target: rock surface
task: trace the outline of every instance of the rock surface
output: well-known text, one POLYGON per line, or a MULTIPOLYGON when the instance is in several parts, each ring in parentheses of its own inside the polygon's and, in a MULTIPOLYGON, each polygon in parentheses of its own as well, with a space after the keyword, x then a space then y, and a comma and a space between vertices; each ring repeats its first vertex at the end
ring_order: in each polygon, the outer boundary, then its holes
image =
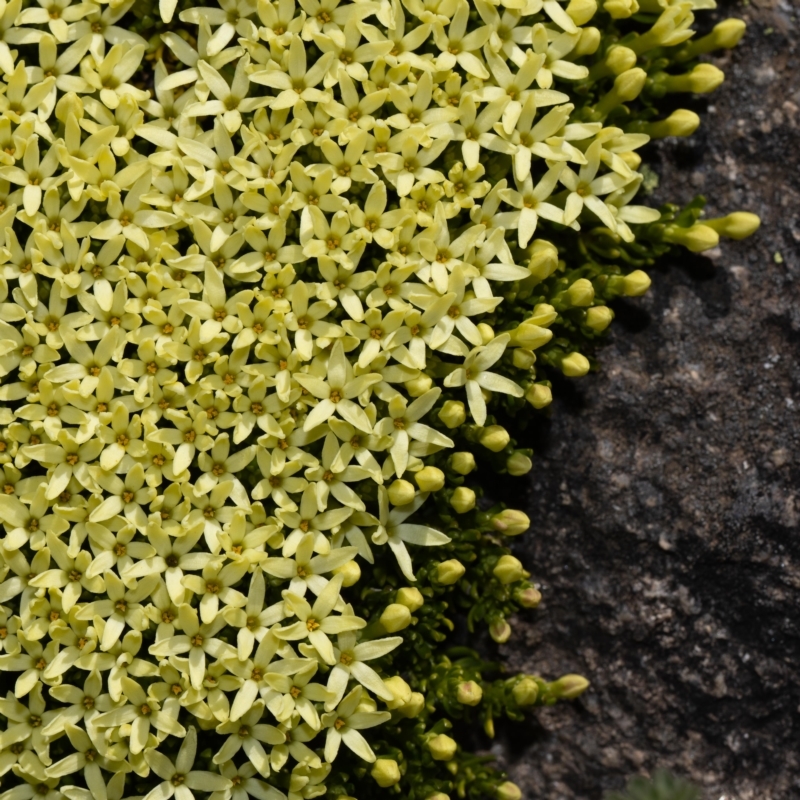
POLYGON ((708 101, 688 101, 704 111, 702 128, 692 139, 654 144, 649 156, 661 182, 649 202, 688 202, 696 192, 708 196, 708 217, 746 208, 762 216, 762 230, 747 242, 727 242, 706 257, 680 257, 652 272, 653 286, 647 298, 618 305, 616 330, 600 356, 603 371, 570 384, 554 404, 552 418, 536 436, 537 453, 528 503, 534 529, 520 549, 545 595, 541 609, 515 624, 516 638, 501 649, 509 668, 553 676, 575 671, 590 678, 593 687, 577 702, 540 711, 532 722, 505 728, 495 749, 527 800, 594 799, 623 786, 628 776, 664 767, 700 783, 708 800, 781 800, 800 797, 800 613, 800 361, 800 67, 797 43, 799 7, 790 0, 752 0, 751 4, 723 2, 722 12, 698 14, 707 21, 734 15, 749 22, 747 37, 737 49, 715 60, 729 79, 708 101))

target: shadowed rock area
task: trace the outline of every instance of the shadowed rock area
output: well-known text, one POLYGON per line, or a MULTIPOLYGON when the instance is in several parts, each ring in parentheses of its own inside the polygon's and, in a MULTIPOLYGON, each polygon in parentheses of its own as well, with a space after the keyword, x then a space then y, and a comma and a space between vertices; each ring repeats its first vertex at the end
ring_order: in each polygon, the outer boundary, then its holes
POLYGON ((708 196, 708 217, 743 208, 760 214, 764 226, 750 241, 730 242, 702 257, 685 255, 652 271, 653 287, 647 297, 616 306, 618 323, 600 357, 603 371, 559 388, 551 420, 538 432, 528 507, 534 525, 519 550, 545 595, 540 609, 515 622, 515 637, 500 650, 510 668, 554 677, 571 671, 587 675, 593 687, 578 701, 539 711, 532 722, 505 727, 494 749, 528 800, 599 799, 604 790, 621 788, 630 775, 664 767, 698 782, 709 800, 781 800, 800 797, 800 614, 800 391, 800 134, 800 66, 797 43, 799 6, 787 0, 754 0, 750 3, 724 3, 720 12, 698 14, 707 23, 733 14, 749 22, 748 33, 739 48, 714 60, 728 75, 725 84, 708 99, 688 100, 704 119, 700 131, 688 140, 659 142, 646 157, 661 179, 648 203, 687 202, 698 192, 708 196))

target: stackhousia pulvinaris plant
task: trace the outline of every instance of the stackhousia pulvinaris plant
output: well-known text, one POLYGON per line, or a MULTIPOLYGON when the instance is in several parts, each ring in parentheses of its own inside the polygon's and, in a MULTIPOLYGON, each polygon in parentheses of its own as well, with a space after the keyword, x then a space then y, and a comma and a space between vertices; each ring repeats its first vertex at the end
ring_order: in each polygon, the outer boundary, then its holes
POLYGON ((645 268, 675 243, 699 251, 752 232, 759 222, 751 213, 702 220, 702 203, 656 210, 634 202, 642 181, 638 150, 652 138, 692 134, 700 120, 692 111, 658 112, 665 94, 711 91, 724 76, 698 56, 737 43, 745 25, 728 19, 700 38, 693 33, 694 10, 713 7, 712 0, 501 0, 226 0, 207 8, 173 0, 113 3, 1 0, 0 22, 0 457, 2 465, 0 568, 0 800, 246 799, 369 798, 394 793, 410 800, 444 800, 446 796, 519 798, 519 790, 485 760, 462 749, 452 726, 479 724, 491 736, 495 719, 582 693, 583 677, 505 676, 450 636, 457 619, 503 643, 515 611, 536 606, 541 596, 507 541, 530 526, 524 511, 491 504, 480 486, 496 473, 522 477, 532 468, 531 451, 517 445, 519 431, 550 403, 552 374, 580 377, 590 370, 595 342, 614 317, 608 302, 647 291, 645 268))

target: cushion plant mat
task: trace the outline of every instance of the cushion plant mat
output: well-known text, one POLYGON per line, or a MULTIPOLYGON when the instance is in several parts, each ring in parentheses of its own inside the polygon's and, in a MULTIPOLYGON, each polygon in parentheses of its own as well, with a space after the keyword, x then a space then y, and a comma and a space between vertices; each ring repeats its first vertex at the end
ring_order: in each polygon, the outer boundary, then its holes
POLYGON ((745 212, 703 220, 703 202, 653 209, 635 202, 643 178, 637 151, 653 137, 689 135, 701 122, 693 111, 657 109, 666 94, 712 91, 724 75, 697 57, 740 40, 745 25, 730 19, 699 39, 692 32, 693 14, 713 1, 595 0, 440 0, 224 2, 208 8, 170 0, 102 4, 15 0, 0 7, 0 294, 0 460, 2 464, 0 582, 0 800, 246 799, 384 796, 440 800, 453 795, 518 800, 521 791, 462 737, 479 726, 491 737, 497 717, 521 718, 524 709, 578 696, 589 684, 583 676, 509 675, 458 643, 455 624, 505 642, 513 613, 537 605, 542 596, 507 541, 529 529, 528 516, 484 497, 485 476, 528 474, 533 460, 514 437, 550 404, 553 373, 577 379, 590 371, 597 340, 613 319, 608 301, 648 290, 647 265, 676 244, 698 252, 755 230, 759 219, 745 212))

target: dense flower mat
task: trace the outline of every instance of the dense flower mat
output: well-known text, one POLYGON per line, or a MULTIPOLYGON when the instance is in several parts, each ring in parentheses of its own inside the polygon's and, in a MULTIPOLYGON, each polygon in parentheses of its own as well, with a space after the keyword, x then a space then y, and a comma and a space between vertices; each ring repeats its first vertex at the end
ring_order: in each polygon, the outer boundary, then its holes
POLYGON ((0 16, 0 460, 2 464, 0 580, 0 800, 245 799, 382 796, 442 800, 448 795, 518 799, 519 789, 450 736, 458 719, 468 736, 526 707, 577 696, 588 686, 583 677, 506 676, 457 644, 487 627, 496 642, 508 640, 512 613, 538 605, 540 594, 506 542, 531 524, 524 513, 485 501, 481 485, 497 474, 526 475, 533 455, 513 439, 550 401, 553 372, 577 378, 591 369, 594 342, 612 320, 609 300, 647 291, 646 265, 676 242, 698 251, 756 229, 753 214, 700 221, 702 200, 683 210, 638 205, 640 149, 652 137, 691 134, 700 122, 692 111, 658 112, 656 102, 670 93, 711 91, 723 75, 697 56, 737 42, 745 26, 732 19, 693 39, 693 9, 712 7, 712 0, 569 0, 275 0, 223 0, 217 5, 2 0, 0 16))

